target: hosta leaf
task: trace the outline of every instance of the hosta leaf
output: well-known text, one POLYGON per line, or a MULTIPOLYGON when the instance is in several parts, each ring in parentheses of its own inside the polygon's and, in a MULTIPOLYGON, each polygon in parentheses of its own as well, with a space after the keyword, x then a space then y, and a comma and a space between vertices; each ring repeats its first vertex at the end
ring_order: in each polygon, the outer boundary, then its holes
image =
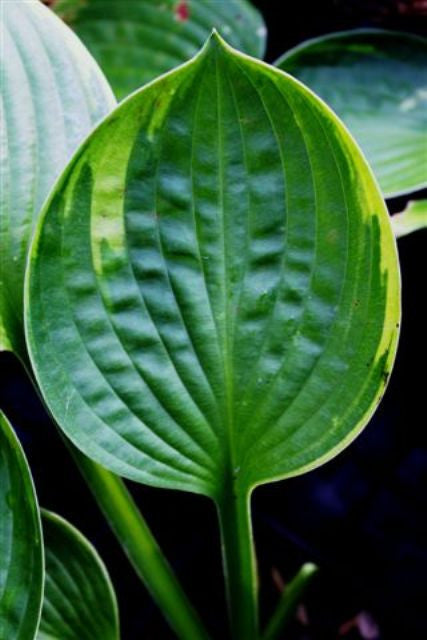
POLYGON ((6 640, 33 640, 38 625, 42 600, 43 582, 43 560, 39 511, 29 467, 20 444, 7 420, 0 411, 0 638, 6 640))
POLYGON ((34 221, 56 177, 65 166, 75 149, 96 122, 114 106, 114 98, 104 78, 93 59, 76 37, 63 23, 38 1, 1 3, 1 49, 0 72, 1 84, 0 181, 0 350, 11 350, 22 356, 25 352, 23 333, 23 277, 28 246, 34 221))
POLYGON ((289 51, 275 64, 300 79, 326 101, 345 122, 364 151, 386 197, 412 191, 427 184, 427 88, 426 84, 427 40, 413 35, 377 30, 358 30, 324 36, 304 43, 289 51))
POLYGON ((203 43, 214 26, 236 47, 254 56, 262 57, 265 49, 266 30, 261 15, 245 0, 228 0, 222 3, 215 0, 112 0, 58 0, 53 6, 54 10, 63 17, 83 40, 100 64, 119 99, 124 97, 137 88, 192 57, 203 43))
POLYGON ((193 60, 136 93, 109 116, 82 147, 57 184, 44 211, 32 247, 26 291, 26 327, 31 356, 39 385, 55 418, 74 443, 88 455, 120 475, 157 486, 187 489, 219 498, 232 482, 244 491, 257 484, 303 472, 336 454, 360 431, 378 403, 394 357, 399 318, 399 280, 395 245, 384 203, 363 156, 336 117, 304 86, 276 69, 234 51, 215 34, 193 60))
POLYGON ((391 217, 392 226, 396 237, 402 237, 420 229, 427 228, 427 200, 420 200, 418 201, 410 201, 402 212, 395 214, 391 217))
POLYGON ((117 603, 112 585, 105 567, 95 549, 81 533, 58 515, 43 510, 42 519, 45 545, 46 567, 45 589, 42 614, 37 640, 117 640, 119 636, 117 603))

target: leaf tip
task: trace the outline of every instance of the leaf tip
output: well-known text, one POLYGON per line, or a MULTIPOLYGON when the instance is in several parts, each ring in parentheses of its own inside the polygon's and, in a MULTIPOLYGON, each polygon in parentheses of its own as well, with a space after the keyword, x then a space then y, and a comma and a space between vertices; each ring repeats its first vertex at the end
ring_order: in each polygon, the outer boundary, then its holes
POLYGON ((230 46, 222 37, 216 28, 214 27, 211 32, 206 42, 205 47, 208 48, 217 48, 230 50, 230 46))

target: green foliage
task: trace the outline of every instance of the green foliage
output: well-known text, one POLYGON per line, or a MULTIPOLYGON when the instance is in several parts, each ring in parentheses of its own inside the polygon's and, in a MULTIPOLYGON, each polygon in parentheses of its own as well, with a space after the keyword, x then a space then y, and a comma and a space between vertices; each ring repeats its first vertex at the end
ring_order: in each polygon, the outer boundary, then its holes
POLYGON ((43 510, 42 517, 46 562, 45 588, 42 615, 37 640, 119 640, 119 625, 116 598, 106 569, 95 549, 81 533, 58 515, 43 510))
POLYGON ((97 65, 73 33, 50 11, 39 2, 4 2, 1 7, 2 27, 2 46, 0 66, 2 101, 2 122, 0 144, 2 155, 0 166, 0 350, 10 350, 25 359, 25 348, 23 332, 23 279, 28 246, 37 215, 54 181, 70 159, 72 153, 98 120, 111 110, 115 103, 112 93, 97 65))
POLYGON ((266 31, 261 15, 245 0, 229 0, 222 2, 211 0, 130 0, 123 2, 112 2, 108 0, 60 0, 53 5, 54 10, 70 24, 98 61, 110 82, 118 98, 121 99, 144 84, 192 57, 202 45, 214 26, 237 48, 256 57, 263 57, 265 45, 266 31))
POLYGON ((238 54, 214 35, 200 54, 188 64, 144 88, 112 113, 88 140, 55 187, 38 227, 31 254, 27 291, 27 334, 33 364, 41 389, 57 421, 79 448, 117 473, 152 485, 193 490, 219 499, 231 481, 245 491, 265 481, 298 473, 331 456, 362 428, 380 396, 394 353, 399 317, 397 259, 384 205, 361 154, 336 118, 310 92, 275 69, 238 54))
POLYGON ((426 88, 427 40, 413 35, 377 30, 356 30, 321 37, 305 42, 284 54, 276 63, 278 67, 296 76, 326 101, 342 119, 361 146, 386 197, 409 192, 427 185, 427 92, 426 88))
MULTIPOLYGON (((5 54, 1 63, 5 121, 1 175, 0 350, 11 349, 24 360, 23 281, 28 245, 36 224, 26 281, 25 322, 31 360, 42 394, 63 431, 86 456, 73 451, 84 476, 134 566, 180 638, 208 637, 121 480, 110 472, 155 486, 199 492, 214 500, 218 510, 233 638, 258 638, 256 565, 250 518, 250 492, 260 484, 306 472, 334 456, 359 433, 377 406, 393 363, 400 319, 399 280, 396 251, 384 202, 364 157, 335 114, 298 81, 229 47, 215 32, 195 58, 136 92, 103 121, 85 141, 54 186, 37 224, 38 212, 59 173, 96 122, 115 106, 114 97, 97 66, 72 32, 38 2, 8 2, 3 9, 5 54)), ((43 517, 46 548, 46 592, 40 629, 35 636, 41 606, 43 572, 39 513, 28 466, 9 424, 0 414, 0 637, 9 640, 118 640, 117 605, 109 578, 93 547, 69 524, 46 511, 43 517)), ((426 41, 407 35, 371 31, 323 37, 289 52, 278 63, 319 92, 341 115, 362 146, 386 195, 425 185, 425 112, 420 70, 426 59, 426 41)), ((256 56, 264 53, 265 29, 260 15, 244 0, 147 1, 59 0, 54 7, 87 43, 121 97, 193 55, 215 25, 236 47, 256 56)), ((314 568, 307 564, 285 594, 264 636, 278 638, 314 568)), ((425 203, 415 203, 393 220, 396 236, 425 225, 425 203)))
POLYGON ((7 640, 33 640, 39 621, 43 590, 43 555, 41 537, 40 515, 30 471, 23 451, 11 427, 0 411, 0 638, 7 640))
POLYGON ((256 485, 307 471, 335 455, 359 433, 380 400, 394 357, 400 316, 399 283, 396 251, 384 204, 364 158, 337 118, 304 86, 277 70, 233 51, 215 33, 195 59, 137 92, 109 116, 80 149, 54 189, 38 224, 30 258, 26 292, 26 329, 31 358, 40 388, 55 418, 72 441, 90 457, 120 475, 151 485, 199 492, 214 499, 219 509, 234 634, 249 639, 256 635, 255 568, 247 496, 256 485))

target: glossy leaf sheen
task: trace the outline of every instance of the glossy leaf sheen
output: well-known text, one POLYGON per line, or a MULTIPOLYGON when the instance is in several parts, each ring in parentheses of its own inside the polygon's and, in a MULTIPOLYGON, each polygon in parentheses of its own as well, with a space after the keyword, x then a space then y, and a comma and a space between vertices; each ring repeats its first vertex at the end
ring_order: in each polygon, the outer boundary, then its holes
POLYGON ((255 56, 262 57, 265 49, 266 29, 261 16, 247 0, 229 0, 222 2, 214 0, 117 0, 59 0, 52 8, 69 23, 100 63, 119 100, 144 84, 192 57, 202 45, 214 27, 237 48, 255 56))
POLYGON ((118 640, 119 636, 118 614, 115 594, 105 567, 95 549, 81 533, 67 522, 55 514, 43 510, 42 519, 45 545, 46 567, 45 589, 42 614, 37 640, 118 640))
POLYGON ((214 34, 198 57, 142 89, 122 104, 88 139, 58 182, 41 219, 32 248, 26 297, 27 333, 33 365, 44 396, 62 429, 86 454, 117 473, 148 484, 201 492, 220 501, 233 483, 241 495, 257 484, 303 472, 332 457, 357 435, 379 402, 394 356, 399 320, 399 280, 395 245, 384 203, 362 155, 339 121, 311 92, 282 72, 232 50, 214 34))
POLYGON ((11 427, 1 412, 0 415, 0 638, 10 640, 33 640, 39 620, 43 587, 43 559, 41 537, 40 516, 30 471, 21 446, 11 427))
POLYGON ((0 350, 11 350, 22 356, 25 351, 23 332, 23 278, 28 246, 35 219, 55 179, 63 169, 78 145, 90 131, 93 125, 113 107, 115 102, 110 89, 95 62, 73 33, 39 1, 23 2, 1 2, 0 12, 2 21, 0 73, 1 84, 0 181, 0 350))
POLYGON ((308 41, 289 51, 276 63, 278 67, 300 79, 327 102, 344 121, 360 145, 372 167, 386 197, 408 192, 427 185, 427 91, 426 86, 427 40, 412 35, 378 30, 358 30, 334 34, 308 41))

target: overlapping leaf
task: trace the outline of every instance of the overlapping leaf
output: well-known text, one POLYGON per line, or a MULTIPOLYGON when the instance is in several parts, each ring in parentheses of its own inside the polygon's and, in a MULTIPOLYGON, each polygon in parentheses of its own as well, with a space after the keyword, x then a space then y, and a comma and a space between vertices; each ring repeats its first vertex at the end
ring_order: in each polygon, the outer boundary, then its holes
POLYGON ((254 56, 262 57, 265 49, 266 30, 260 14, 245 0, 228 0, 222 3, 215 0, 129 0, 125 1, 97 0, 59 0, 53 4, 53 9, 70 24, 99 62, 119 99, 124 97, 142 85, 190 58, 201 46, 214 26, 236 47, 254 56))
POLYGON ((30 472, 24 453, 11 427, 1 412, 0 414, 0 638, 10 640, 33 640, 38 626, 42 600, 43 582, 43 558, 41 536, 40 515, 30 472))
POLYGON ((303 472, 336 454, 362 429, 380 399, 394 357, 399 319, 399 280, 395 245, 384 203, 362 154, 333 113, 302 85, 282 72, 232 50, 215 34, 196 58, 127 99, 91 136, 60 179, 44 211, 32 247, 26 291, 26 328, 33 365, 43 394, 59 424, 81 450, 118 474, 157 486, 188 489, 217 499, 234 484, 241 493, 262 482, 303 472))
POLYGON ((2 18, 0 77, 1 81, 0 186, 0 350, 12 350, 22 356, 25 352, 23 336, 23 277, 28 246, 36 216, 55 179, 67 163, 72 153, 97 121, 113 107, 115 102, 110 89, 95 62, 70 30, 39 1, 26 2, 5 2, 0 5, 2 18))
POLYGON ((329 35, 308 41, 288 52, 276 63, 278 67, 300 79, 326 101, 346 123, 365 153, 386 197, 408 192, 427 185, 427 95, 426 78, 427 56, 427 40, 413 35, 376 30, 358 30, 329 35))
POLYGON ((42 614, 37 640, 117 640, 119 636, 117 603, 113 589, 105 567, 95 549, 81 533, 67 522, 55 514, 43 510, 42 517, 45 546, 46 566, 45 589, 42 614))

